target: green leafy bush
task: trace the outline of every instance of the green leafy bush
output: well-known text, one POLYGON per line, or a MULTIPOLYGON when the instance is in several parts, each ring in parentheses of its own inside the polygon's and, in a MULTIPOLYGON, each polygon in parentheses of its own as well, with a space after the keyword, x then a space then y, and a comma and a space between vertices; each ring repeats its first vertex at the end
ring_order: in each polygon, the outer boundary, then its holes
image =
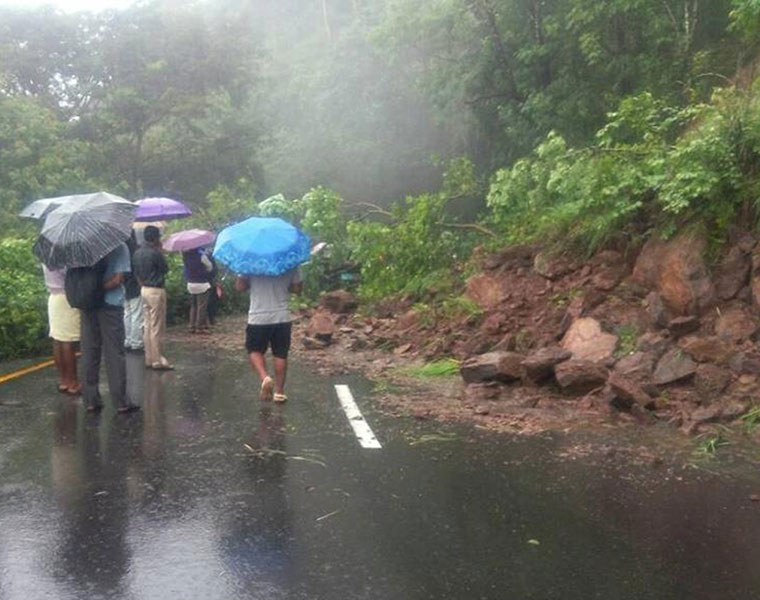
POLYGON ((348 267, 350 260, 350 250, 347 238, 347 220, 342 200, 338 194, 323 187, 318 187, 312 189, 303 196, 300 202, 302 213, 300 224, 304 231, 310 235, 314 244, 322 242, 327 244, 326 250, 319 253, 302 269, 304 282, 304 292, 307 297, 313 299, 323 292, 340 287, 346 287, 340 279, 341 273, 348 267))
POLYGON ((579 149, 569 148, 562 136, 552 132, 530 157, 516 162, 511 168, 499 170, 493 177, 487 202, 493 213, 490 220, 505 234, 508 242, 554 239, 564 244, 573 243, 592 251, 615 237, 630 238, 657 226, 667 231, 692 218, 724 229, 735 216, 741 199, 742 159, 750 141, 746 128, 756 111, 748 108, 738 91, 718 90, 711 104, 675 108, 647 93, 622 100, 618 111, 610 114, 608 124, 597 133, 595 144, 579 149))
POLYGON ((260 202, 258 209, 261 216, 281 217, 299 227, 311 237, 313 244, 326 243, 328 247, 309 261, 302 269, 304 284, 304 297, 309 300, 315 300, 320 293, 340 286, 339 274, 348 266, 350 253, 347 241, 347 220, 343 200, 336 192, 320 186, 313 188, 299 199, 287 199, 281 193, 260 202))
POLYGON ((361 275, 360 296, 369 301, 377 301, 394 295, 405 294, 417 297, 450 289, 452 285, 452 266, 456 261, 461 246, 458 237, 441 226, 444 202, 440 195, 423 195, 407 198, 405 207, 396 206, 393 211, 397 221, 392 225, 373 222, 368 223, 353 221, 348 224, 348 233, 354 261, 360 265, 361 275))
POLYGON ((0 360, 38 353, 49 345, 46 339, 47 327, 47 292, 45 287, 41 268, 31 251, 33 240, 21 238, 6 238, 0 240, 0 313, 0 360))
POLYGON ((479 185, 471 161, 453 160, 445 174, 441 193, 407 197, 404 203, 393 206, 387 214, 388 223, 350 221, 347 228, 352 260, 361 267, 360 297, 371 302, 401 294, 419 298, 454 294, 462 278, 455 268, 469 257, 475 242, 474 232, 452 218, 448 210, 449 202, 475 193, 479 185))

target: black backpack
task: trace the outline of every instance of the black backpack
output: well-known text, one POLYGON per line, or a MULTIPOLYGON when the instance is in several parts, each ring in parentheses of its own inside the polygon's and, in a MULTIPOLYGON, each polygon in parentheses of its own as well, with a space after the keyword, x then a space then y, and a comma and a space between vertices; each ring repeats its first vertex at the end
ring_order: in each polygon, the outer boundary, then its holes
POLYGON ((102 260, 90 267, 79 267, 67 269, 64 287, 67 300, 71 307, 85 311, 91 311, 101 308, 105 303, 105 291, 103 287, 106 262, 102 260))

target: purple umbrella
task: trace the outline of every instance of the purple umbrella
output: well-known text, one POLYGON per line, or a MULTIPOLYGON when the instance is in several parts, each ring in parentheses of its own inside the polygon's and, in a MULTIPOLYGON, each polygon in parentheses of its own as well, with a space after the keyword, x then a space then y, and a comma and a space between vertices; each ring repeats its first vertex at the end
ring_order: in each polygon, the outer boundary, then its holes
POLYGON ((168 237, 163 243, 163 248, 170 251, 182 252, 202 247, 213 243, 216 236, 213 232, 197 229, 192 229, 175 233, 168 237))
POLYGON ((181 202, 167 198, 147 198, 137 201, 137 210, 136 221, 150 222, 153 221, 160 221, 183 218, 192 214, 191 210, 181 202))

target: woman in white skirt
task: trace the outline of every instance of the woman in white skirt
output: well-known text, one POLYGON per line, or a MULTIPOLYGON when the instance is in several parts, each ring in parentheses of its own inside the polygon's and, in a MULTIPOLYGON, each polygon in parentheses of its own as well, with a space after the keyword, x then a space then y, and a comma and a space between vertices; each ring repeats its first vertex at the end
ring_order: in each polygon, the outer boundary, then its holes
POLYGON ((49 335, 53 339, 54 349, 54 358, 59 377, 58 391, 72 395, 80 395, 82 387, 78 380, 77 369, 76 346, 80 340, 81 333, 80 314, 79 310, 72 308, 67 301, 64 288, 65 274, 64 270, 51 270, 43 266, 45 283, 49 293, 48 303, 49 335))

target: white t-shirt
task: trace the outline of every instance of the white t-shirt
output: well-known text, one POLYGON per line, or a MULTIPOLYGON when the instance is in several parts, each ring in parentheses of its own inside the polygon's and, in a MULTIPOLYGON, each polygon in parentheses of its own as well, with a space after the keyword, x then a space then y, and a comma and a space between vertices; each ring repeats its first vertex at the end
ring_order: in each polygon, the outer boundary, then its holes
POLYGON ((288 308, 289 290, 290 286, 301 282, 300 271, 296 268, 278 276, 248 276, 250 299, 248 319, 248 325, 266 325, 291 322, 293 318, 288 308))

